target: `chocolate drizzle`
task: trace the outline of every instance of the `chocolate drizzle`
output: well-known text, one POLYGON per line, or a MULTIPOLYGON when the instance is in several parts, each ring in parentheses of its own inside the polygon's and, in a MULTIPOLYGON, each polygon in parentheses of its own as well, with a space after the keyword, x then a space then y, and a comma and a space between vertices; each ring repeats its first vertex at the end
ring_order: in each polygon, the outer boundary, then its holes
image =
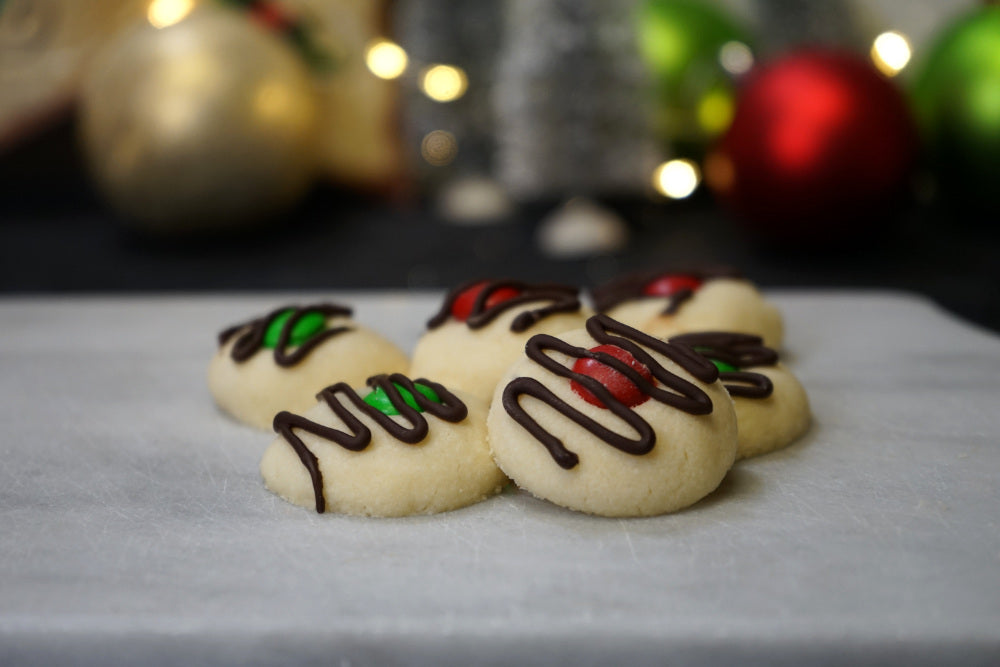
POLYGON ((667 298, 668 302, 662 313, 666 315, 674 315, 682 305, 693 296, 694 290, 687 288, 681 289, 666 297, 645 294, 644 290, 649 284, 666 275, 680 275, 692 277, 704 282, 721 278, 741 278, 742 276, 738 271, 725 267, 678 269, 676 270, 664 269, 630 273, 591 290, 591 296, 597 311, 604 312, 626 301, 643 298, 667 298))
POLYGON ((290 367, 300 362, 319 345, 328 339, 351 330, 351 327, 343 326, 327 329, 311 337, 289 352, 288 349, 294 327, 308 313, 317 312, 326 317, 342 316, 349 317, 352 313, 351 308, 329 303, 321 303, 302 307, 288 306, 277 309, 263 317, 229 327, 218 335, 219 346, 225 345, 233 336, 239 335, 231 350, 231 358, 238 363, 245 362, 263 348, 266 334, 272 322, 287 311, 291 310, 292 314, 283 325, 277 344, 274 348, 274 360, 279 366, 290 367))
POLYGON ((396 420, 368 404, 349 384, 341 382, 323 389, 318 395, 343 422, 348 430, 344 431, 317 423, 299 415, 284 411, 276 414, 272 427, 295 451, 311 477, 318 513, 324 513, 326 506, 322 475, 317 457, 294 432, 296 428, 333 442, 350 451, 360 452, 370 444, 372 432, 342 401, 340 397, 346 397, 355 408, 373 420, 395 439, 406 444, 415 445, 427 438, 429 429, 427 421, 420 412, 407 404, 399 391, 398 384, 408 391, 421 409, 449 422, 459 422, 466 418, 468 411, 464 403, 440 384, 419 378, 416 382, 431 388, 442 401, 437 403, 414 388, 414 382, 400 373, 375 375, 367 380, 368 386, 382 389, 399 414, 396 420))
POLYGON ((653 428, 637 413, 616 399, 600 381, 575 371, 545 354, 548 349, 576 358, 593 358, 623 374, 650 398, 693 415, 704 415, 712 413, 713 405, 708 395, 696 385, 665 369, 640 345, 672 360, 700 381, 713 382, 719 377, 718 369, 709 361, 685 345, 675 345, 652 337, 603 315, 595 315, 587 320, 586 329, 595 341, 616 346, 626 351, 649 370, 664 388, 648 381, 634 368, 611 355, 575 346, 553 336, 542 334, 533 336, 526 345, 527 356, 554 374, 578 383, 593 394, 606 407, 635 431, 636 437, 624 436, 602 425, 558 397, 537 379, 525 377, 516 378, 505 387, 502 394, 502 404, 509 415, 545 447, 559 466, 569 471, 579 463, 579 456, 566 448, 562 441, 543 429, 520 405, 520 397, 526 395, 538 399, 579 425, 610 446, 632 455, 642 455, 652 451, 656 438, 653 428))
MULTIPOLYGON (((679 335, 670 338, 669 342, 682 345, 687 345, 706 358, 717 360, 739 369, 758 366, 774 366, 778 361, 777 351, 763 345, 762 337, 747 334, 724 332, 700 332, 679 335)), ((770 378, 762 374, 740 370, 720 372, 720 377, 730 395, 756 399, 766 398, 773 393, 773 385, 770 378)))
MULTIPOLYGON (((476 298, 470 314, 465 322, 471 330, 484 327, 504 312, 530 302, 551 301, 549 305, 519 313, 511 323, 510 330, 517 333, 525 331, 544 318, 557 313, 578 311, 580 307, 577 288, 571 286, 554 284, 533 284, 512 280, 486 281, 476 298), (492 294, 501 289, 512 289, 517 291, 517 295, 487 308, 486 303, 492 294)), ((441 325, 449 319, 455 300, 466 290, 484 281, 473 281, 461 285, 449 292, 440 309, 427 323, 428 329, 433 329, 441 325)))

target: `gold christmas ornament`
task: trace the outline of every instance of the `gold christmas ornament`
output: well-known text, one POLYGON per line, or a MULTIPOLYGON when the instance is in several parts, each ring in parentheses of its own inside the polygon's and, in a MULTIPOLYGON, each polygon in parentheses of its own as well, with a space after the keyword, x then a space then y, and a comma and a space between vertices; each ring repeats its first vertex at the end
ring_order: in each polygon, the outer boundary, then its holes
POLYGON ((145 230, 166 232, 232 228, 255 222, 295 202, 316 175, 315 137, 319 113, 313 83, 305 62, 279 36, 268 32, 240 11, 204 5, 179 22, 162 29, 146 24, 124 32, 99 55, 83 87, 80 108, 82 142, 91 172, 108 199, 128 219, 145 230))

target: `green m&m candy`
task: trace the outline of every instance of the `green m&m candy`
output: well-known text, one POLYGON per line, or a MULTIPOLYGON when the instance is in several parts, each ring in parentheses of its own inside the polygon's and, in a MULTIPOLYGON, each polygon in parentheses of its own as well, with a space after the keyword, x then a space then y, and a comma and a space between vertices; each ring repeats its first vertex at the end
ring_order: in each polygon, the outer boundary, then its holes
POLYGON ((709 359, 717 368, 720 373, 734 372, 738 372, 738 368, 727 363, 716 359, 709 359))
MULTIPOLYGON (((366 403, 384 414, 392 416, 400 414, 390 400, 387 394, 380 386, 363 398, 366 403)), ((398 384, 393 383, 403 400, 405 404, 419 412, 425 411, 418 404, 410 391, 398 384)), ((416 390, 428 399, 436 403, 441 403, 441 399, 431 388, 415 382, 414 386, 416 390)))
POLYGON ((734 372, 738 372, 739 368, 720 360, 709 357, 708 356, 711 352, 711 348, 697 346, 693 348, 703 355, 709 358, 709 359, 716 367, 720 373, 734 372))
MULTIPOLYGON (((300 345, 312 337, 326 329, 326 318, 321 312, 312 311, 304 314, 296 321, 291 331, 287 344, 293 346, 300 345)), ((287 309, 282 312, 270 322, 266 330, 263 341, 263 346, 269 348, 276 348, 282 332, 295 312, 295 309, 287 309)))

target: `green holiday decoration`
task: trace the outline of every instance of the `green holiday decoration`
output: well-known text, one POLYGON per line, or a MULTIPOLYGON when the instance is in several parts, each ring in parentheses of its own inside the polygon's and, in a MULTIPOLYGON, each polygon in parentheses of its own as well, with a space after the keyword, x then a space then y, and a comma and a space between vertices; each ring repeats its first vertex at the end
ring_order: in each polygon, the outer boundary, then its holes
POLYGON ((1000 199, 994 194, 997 175, 1000 171, 1000 6, 988 6, 969 13, 948 28, 937 38, 917 73, 912 90, 915 113, 921 129, 929 166, 940 188, 951 203, 996 211, 1000 209, 1000 199))
POLYGON ((678 151, 693 154, 700 152, 713 139, 726 130, 731 119, 734 105, 734 79, 748 70, 754 64, 749 33, 718 9, 705 3, 691 0, 647 0, 640 5, 637 23, 637 39, 639 51, 649 71, 655 95, 655 123, 659 137, 678 151))

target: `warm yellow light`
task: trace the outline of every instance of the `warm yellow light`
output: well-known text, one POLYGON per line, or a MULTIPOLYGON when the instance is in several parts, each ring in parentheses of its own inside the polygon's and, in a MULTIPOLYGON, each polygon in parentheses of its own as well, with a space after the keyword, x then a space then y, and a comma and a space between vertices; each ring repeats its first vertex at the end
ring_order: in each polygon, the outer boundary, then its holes
POLYGON ((295 100, 288 87, 278 81, 273 80, 263 82, 258 86, 253 98, 253 108, 262 120, 268 120, 286 118, 290 113, 294 113, 295 100))
POLYGON ((904 69, 909 62, 912 55, 911 48, 907 39, 903 34, 895 31, 888 31, 877 36, 872 45, 870 54, 874 64, 884 74, 888 76, 894 76, 904 69))
POLYGON ((155 28, 164 28, 176 24, 185 18, 192 10, 195 4, 194 0, 153 0, 149 5, 147 11, 147 19, 155 28))
POLYGON ((398 45, 388 40, 382 39, 372 42, 366 49, 365 61, 368 68, 371 72, 380 78, 389 80, 397 78, 404 73, 408 65, 408 57, 404 49, 398 45))
POLYGON ((693 161, 686 159, 674 159, 660 165, 654 170, 653 179, 653 184, 657 191, 667 197, 675 199, 682 199, 691 195, 697 188, 700 182, 700 173, 698 167, 693 161))
POLYGON ((729 73, 736 76, 744 74, 750 70, 754 64, 754 57, 752 51, 748 45, 738 41, 729 41, 721 46, 718 57, 720 65, 729 73))
POLYGON ((458 151, 458 145, 455 136, 449 132, 442 130, 434 130, 424 137, 421 144, 421 154, 428 163, 434 166, 446 166, 454 160, 458 151))
POLYGON ((421 86, 426 95, 437 102, 449 102, 460 98, 466 91, 468 84, 467 76, 461 68, 445 65, 435 65, 426 70, 421 78, 421 86))
POLYGON ((712 135, 719 134, 729 127, 734 111, 733 99, 730 94, 725 91, 716 89, 706 94, 700 101, 697 107, 697 115, 698 121, 703 130, 712 135))

